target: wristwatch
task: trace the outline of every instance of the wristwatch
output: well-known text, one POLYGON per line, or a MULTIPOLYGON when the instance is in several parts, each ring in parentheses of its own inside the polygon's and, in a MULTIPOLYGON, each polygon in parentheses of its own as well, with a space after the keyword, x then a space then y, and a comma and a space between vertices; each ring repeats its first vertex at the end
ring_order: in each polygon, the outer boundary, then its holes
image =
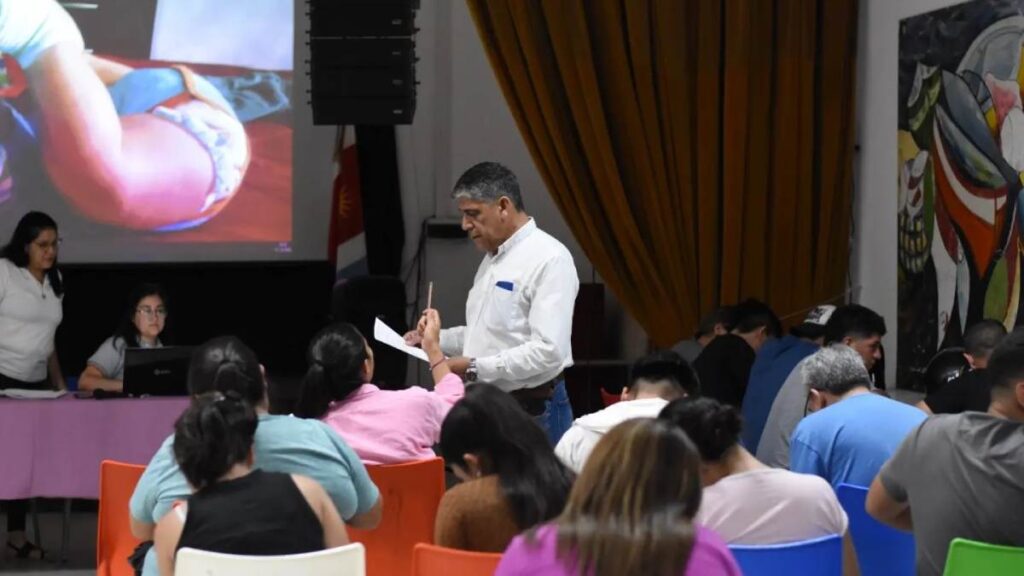
POLYGON ((467 382, 476 382, 478 377, 477 363, 475 358, 471 358, 465 373, 465 378, 467 382))

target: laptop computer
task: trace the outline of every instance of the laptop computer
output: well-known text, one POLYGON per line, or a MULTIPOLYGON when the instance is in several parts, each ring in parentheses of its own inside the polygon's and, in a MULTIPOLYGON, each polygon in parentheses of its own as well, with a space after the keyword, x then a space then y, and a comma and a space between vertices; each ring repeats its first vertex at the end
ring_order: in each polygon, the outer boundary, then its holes
POLYGON ((155 348, 129 348, 125 350, 125 364, 123 378, 124 395, 135 397, 150 396, 188 396, 187 375, 193 347, 187 346, 171 346, 155 348))

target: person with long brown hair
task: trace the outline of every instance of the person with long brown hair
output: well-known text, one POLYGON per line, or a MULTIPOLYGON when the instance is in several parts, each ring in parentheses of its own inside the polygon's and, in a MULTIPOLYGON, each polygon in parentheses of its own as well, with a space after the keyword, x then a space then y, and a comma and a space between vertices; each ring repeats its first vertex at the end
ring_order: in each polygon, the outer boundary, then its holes
POLYGON ((496 576, 614 576, 633 575, 656 576, 740 576, 741 572, 724 543, 711 531, 692 523, 701 501, 700 460, 696 448, 681 429, 664 421, 649 419, 633 419, 616 426, 598 442, 571 491, 565 509, 555 521, 518 537, 509 545, 496 572, 496 576))

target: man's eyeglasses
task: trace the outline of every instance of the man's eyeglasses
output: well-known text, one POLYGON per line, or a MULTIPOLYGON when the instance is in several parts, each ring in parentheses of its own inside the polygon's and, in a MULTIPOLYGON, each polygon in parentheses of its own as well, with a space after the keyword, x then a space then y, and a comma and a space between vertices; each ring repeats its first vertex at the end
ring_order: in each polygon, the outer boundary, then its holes
POLYGON ((148 318, 158 317, 163 318, 167 317, 167 312, 166 308, 160 307, 154 309, 147 306, 137 308, 137 312, 148 318))

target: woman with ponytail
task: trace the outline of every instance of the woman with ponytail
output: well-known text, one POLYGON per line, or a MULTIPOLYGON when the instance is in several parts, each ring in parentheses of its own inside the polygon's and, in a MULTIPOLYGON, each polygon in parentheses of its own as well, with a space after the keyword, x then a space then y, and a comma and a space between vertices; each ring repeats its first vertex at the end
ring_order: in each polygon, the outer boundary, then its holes
MULTIPOLYGON (((198 403, 201 395, 212 393, 238 398, 254 409, 258 422, 252 443, 254 465, 264 471, 307 476, 323 487, 344 523, 363 530, 374 529, 380 521, 382 512, 380 495, 359 458, 332 429, 318 421, 267 413, 266 385, 262 366, 251 349, 235 337, 218 337, 194 350, 188 377, 188 389, 198 403)), ((188 459, 180 465, 175 445, 177 435, 171 435, 159 448, 140 479, 130 503, 132 533, 142 541, 152 540, 154 524, 166 515, 176 501, 187 499, 196 485, 191 483, 188 459)), ((150 550, 143 565, 143 576, 158 575, 156 558, 150 550)))
POLYGON ((179 502, 157 524, 154 540, 161 574, 173 575, 176 550, 186 547, 221 553, 268 556, 305 553, 348 544, 347 532, 337 510, 325 491, 317 482, 306 476, 253 469, 253 444, 258 422, 257 415, 252 405, 235 392, 211 392, 198 397, 176 422, 173 452, 180 469, 195 492, 188 500, 179 502))
POLYGON ((463 381, 449 370, 439 346, 440 319, 436 310, 426 310, 422 347, 427 354, 435 384, 433 392, 415 386, 404 390, 392 391, 381 390, 371 383, 374 370, 374 355, 362 334, 351 324, 343 323, 331 325, 314 336, 308 350, 309 366, 295 411, 296 416, 321 419, 337 432, 367 465, 391 464, 435 457, 432 447, 438 442, 442 422, 453 404, 464 395, 463 381))
POLYGON ((740 571, 725 544, 712 531, 695 525, 693 518, 701 504, 700 459, 696 449, 683 432, 668 422, 647 418, 636 418, 616 426, 599 441, 584 466, 570 494, 565 509, 555 521, 516 538, 505 552, 495 576, 607 576, 632 575, 657 576, 741 576, 740 571))
POLYGON ((700 467, 704 494, 697 520, 700 524, 714 530, 729 544, 748 545, 766 545, 805 540, 833 534, 846 534, 848 520, 828 482, 818 476, 794 473, 787 470, 769 467, 759 461, 739 443, 742 425, 741 418, 736 408, 705 397, 676 400, 667 405, 658 418, 671 423, 685 432, 698 448, 702 462, 700 467))

